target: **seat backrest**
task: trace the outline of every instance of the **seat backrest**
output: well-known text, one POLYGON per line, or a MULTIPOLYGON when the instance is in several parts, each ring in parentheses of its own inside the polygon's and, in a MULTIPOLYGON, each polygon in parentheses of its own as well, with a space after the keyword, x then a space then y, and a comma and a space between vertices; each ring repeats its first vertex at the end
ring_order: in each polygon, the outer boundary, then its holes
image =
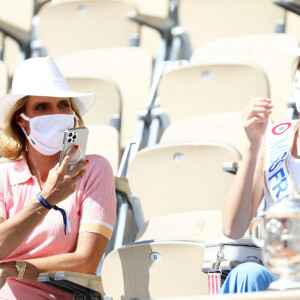
POLYGON ((0 61, 0 97, 4 95, 8 92, 8 75, 6 66, 4 62, 2 61, 0 61))
POLYGON ((264 72, 254 64, 242 63, 232 60, 224 60, 217 62, 205 63, 185 66, 170 72, 163 76, 158 87, 158 95, 160 98, 160 105, 168 115, 170 123, 183 119, 197 116, 225 112, 236 112, 243 111, 251 98, 260 95, 268 97, 269 93, 268 81, 264 72))
POLYGON ((300 34, 298 28, 299 30, 300 22, 300 17, 298 14, 288 11, 286 11, 286 23, 285 32, 296 37, 299 42, 300 40, 300 34))
MULTIPOLYGON (((139 12, 146 15, 163 18, 167 18, 169 10, 169 0, 130 0, 135 4, 138 11, 139 12)), ((140 42, 139 46, 143 47, 147 49, 151 52, 153 58, 157 58, 156 57, 158 53, 161 39, 161 37, 158 31, 152 28, 145 26, 141 26, 140 31, 140 42)))
POLYGON ((7 1, 0 1, 0 25, 5 24, 9 26, 14 29, 21 30, 27 33, 30 33, 32 29, 32 21, 34 14, 35 4, 35 0, 11 0, 7 1))
POLYGON ((229 112, 227 113, 213 114, 184 119, 178 121, 170 124, 163 133, 159 144, 174 142, 183 142, 199 140, 203 139, 208 140, 218 140, 232 145, 238 149, 241 154, 243 154, 247 138, 242 125, 242 112, 229 112))
POLYGON ((113 0, 71 0, 67 1, 50 2, 44 5, 38 13, 39 21, 37 25, 37 33, 39 38, 43 43, 49 56, 56 57, 71 52, 106 47, 114 47, 129 46, 132 35, 139 33, 139 26, 125 17, 128 11, 136 9, 133 4, 125 1, 113 0))
POLYGON ((65 77, 70 88, 79 92, 88 93, 95 92, 97 96, 96 100, 92 107, 83 117, 85 124, 99 124, 108 125, 112 116, 115 115, 121 115, 122 106, 122 102, 121 95, 119 89, 113 80, 105 76, 90 76, 83 74, 78 74, 77 76, 73 74, 69 76, 65 74, 65 77))
POLYGON ((102 75, 109 76, 116 84, 120 91, 122 99, 121 139, 121 148, 125 148, 127 141, 134 138, 135 134, 138 117, 137 116, 138 110, 145 106, 146 101, 150 87, 152 74, 152 61, 150 53, 145 49, 134 47, 128 47, 120 48, 98 49, 68 54, 57 58, 55 61, 63 74, 69 74, 81 72, 86 72, 94 76, 102 75))
POLYGON ((87 147, 86 154, 97 154, 102 156, 106 158, 110 163, 112 167, 114 175, 116 175, 118 170, 120 157, 119 137, 119 133, 114 127, 107 125, 89 125, 89 135, 87 147))
MULTIPOLYGON (((264 71, 268 79, 270 87, 270 96, 273 101, 274 107, 272 117, 273 121, 278 122, 285 120, 286 114, 286 101, 291 93, 292 82, 294 75, 293 64, 295 61, 295 56, 284 50, 283 46, 286 42, 294 46, 298 45, 296 38, 292 36, 284 34, 264 34, 260 35, 255 35, 223 39, 210 42, 198 48, 191 58, 191 64, 207 63, 219 59, 231 59, 250 60, 260 66, 264 71)), ((261 96, 264 94, 258 94, 255 96, 261 96)))
POLYGON ((151 0, 150 2, 147 0, 130 0, 130 2, 134 3, 136 6, 139 12, 148 15, 157 17, 166 18, 168 15, 169 8, 169 4, 170 0, 151 0))
POLYGON ((168 214, 199 210, 215 210, 221 209, 221 203, 234 177, 233 175, 222 170, 223 163, 227 161, 238 161, 242 158, 236 149, 231 146, 221 142, 203 141, 199 141, 194 143, 178 143, 160 145, 146 148, 138 152, 129 165, 128 174, 129 183, 132 194, 138 196, 140 203, 143 216, 145 221, 151 218, 168 214))
POLYGON ((13 39, 6 35, 3 39, 3 61, 5 62, 7 69, 8 77, 11 78, 13 77, 16 67, 20 61, 21 51, 20 47, 16 40, 13 39))
POLYGON ((115 299, 149 299, 169 297, 178 297, 183 298, 194 295, 207 294, 208 290, 207 276, 201 269, 203 265, 204 249, 204 242, 170 241, 155 241, 125 246, 111 252, 108 255, 104 260, 102 270, 102 280, 105 293, 115 299))
POLYGON ((221 228, 222 219, 220 210, 203 210, 201 211, 193 211, 189 212, 166 215, 152 218, 145 222, 139 230, 135 240, 136 242, 140 241, 151 240, 173 239, 174 240, 179 239, 202 240, 224 238, 221 228))
POLYGON ((205 43, 217 39, 245 35, 264 33, 274 33, 277 20, 284 20, 285 11, 273 4, 271 0, 188 0, 181 0, 179 6, 179 22, 186 30, 190 38, 191 45, 193 50, 205 43))

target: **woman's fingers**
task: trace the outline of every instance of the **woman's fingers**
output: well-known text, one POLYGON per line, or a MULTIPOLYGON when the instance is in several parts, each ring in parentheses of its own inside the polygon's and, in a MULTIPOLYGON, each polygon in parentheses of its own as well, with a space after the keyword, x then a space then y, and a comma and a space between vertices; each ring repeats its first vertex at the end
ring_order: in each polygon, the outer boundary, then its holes
POLYGON ((70 161, 75 154, 78 148, 79 147, 74 146, 68 153, 64 158, 60 166, 57 164, 54 168, 50 170, 48 178, 43 189, 43 196, 45 199, 50 197, 51 204, 57 203, 63 200, 73 192, 76 187, 76 183, 84 176, 85 172, 84 168, 88 162, 84 161, 81 161, 74 165, 70 171, 70 161))
POLYGON ((271 109, 267 109, 259 107, 256 107, 252 109, 248 114, 244 116, 244 121, 248 120, 254 117, 258 117, 267 118, 271 115, 272 111, 271 109))
POLYGON ((261 117, 265 117, 269 116, 272 112, 273 105, 271 104, 271 100, 266 98, 255 98, 253 99, 252 99, 251 103, 246 109, 243 115, 243 119, 246 120, 255 117, 259 116, 261 117))
POLYGON ((251 102, 249 106, 248 106, 246 110, 248 110, 248 111, 255 107, 260 107, 264 108, 269 109, 273 108, 272 101, 268 99, 254 98, 251 102))
POLYGON ((81 169, 79 173, 78 173, 73 177, 73 181, 75 184, 81 180, 86 173, 86 169, 84 168, 82 169, 81 169))
POLYGON ((60 166, 62 170, 63 170, 67 171, 69 167, 69 163, 70 163, 72 157, 74 156, 78 149, 78 147, 76 144, 74 147, 69 150, 67 154, 63 159, 61 166, 60 166))
POLYGON ((81 161, 79 162, 74 165, 73 166, 72 170, 69 171, 68 174, 69 175, 72 177, 75 177, 87 164, 87 162, 85 161, 81 161))
POLYGON ((255 116, 257 117, 254 117, 245 121, 244 122, 244 126, 248 128, 249 128, 255 124, 263 123, 267 123, 269 120, 269 118, 259 116, 255 116))

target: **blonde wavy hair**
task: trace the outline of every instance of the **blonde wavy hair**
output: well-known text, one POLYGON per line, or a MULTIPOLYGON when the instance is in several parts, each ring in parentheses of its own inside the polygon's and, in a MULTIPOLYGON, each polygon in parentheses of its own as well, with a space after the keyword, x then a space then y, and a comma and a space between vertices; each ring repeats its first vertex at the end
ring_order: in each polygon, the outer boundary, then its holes
MULTIPOLYGON (((25 107, 28 100, 28 95, 17 102, 6 116, 5 121, 6 127, 0 131, 0 155, 10 160, 14 161, 18 160, 24 156, 27 149, 27 144, 26 137, 20 126, 16 122, 16 117, 25 111, 25 107)), ((80 126, 84 126, 84 123, 77 107, 73 99, 71 97, 71 106, 77 116, 78 120, 75 119, 75 127, 80 126)))

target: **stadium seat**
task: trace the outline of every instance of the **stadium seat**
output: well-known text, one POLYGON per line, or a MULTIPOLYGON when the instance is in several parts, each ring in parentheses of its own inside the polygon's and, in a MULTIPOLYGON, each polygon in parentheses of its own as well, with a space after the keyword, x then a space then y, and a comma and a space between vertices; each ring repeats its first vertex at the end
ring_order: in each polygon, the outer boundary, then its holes
POLYGON ((122 99, 122 114, 120 136, 121 140, 120 145, 123 150, 127 142, 135 137, 136 126, 138 121, 137 114, 138 110, 145 105, 151 82, 152 72, 152 59, 148 50, 137 47, 125 47, 117 48, 97 49, 72 53, 59 57, 55 60, 62 73, 70 75, 73 74, 87 73, 96 76, 107 76, 111 78, 119 88, 122 99))
POLYGON ((237 150, 231 146, 221 142, 215 141, 196 141, 198 142, 173 143, 154 146, 143 149, 134 156, 129 165, 128 172, 128 180, 131 193, 138 198, 138 203, 144 222, 154 217, 170 214, 198 210, 212 210, 221 209, 221 204, 226 192, 234 178, 234 176, 223 171, 222 168, 224 162, 240 161, 241 156, 237 150))
POLYGON ((187 32, 190 38, 191 45, 193 52, 204 43, 218 39, 246 35, 269 33, 282 32, 282 25, 285 19, 285 14, 284 10, 274 5, 271 0, 186 0, 181 0, 178 11, 179 18, 179 22, 187 32))
MULTIPOLYGON (((168 1, 164 0, 160 5, 161 7, 166 8, 165 4, 169 3, 167 11, 160 8, 160 13, 153 14, 153 12, 149 15, 146 10, 140 9, 128 15, 128 19, 135 21, 147 30, 154 30, 158 32, 161 38, 159 50, 156 56, 154 67, 155 71, 157 69, 160 62, 164 61, 189 60, 192 52, 190 45, 189 38, 186 32, 179 22, 178 17, 178 11, 181 0, 170 0, 168 1)), ((147 2, 147 0, 137 0, 142 3, 147 2)), ((143 35, 140 36, 143 40, 143 35)), ((152 6, 153 1, 151 1, 152 6)), ((149 4, 146 7, 148 8, 149 4)), ((155 9, 156 5, 154 5, 155 9)))
POLYGON ((37 33, 38 37, 42 42, 48 55, 55 57, 73 52, 105 47, 121 47, 130 46, 132 38, 136 38, 139 33, 139 26, 125 18, 128 11, 137 9, 133 4, 125 1, 113 0, 71 0, 67 1, 56 1, 45 4, 40 10, 38 14, 39 21, 37 25, 37 33))
MULTIPOLYGON (((203 45, 196 50, 191 59, 191 64, 208 63, 212 61, 232 58, 237 59, 251 61, 261 67, 267 76, 270 87, 270 96, 273 101, 274 107, 272 117, 273 122, 280 122, 289 117, 287 113, 287 99, 291 94, 291 90, 294 70, 293 65, 295 61, 295 56, 287 52, 283 47, 288 44, 294 47, 298 45, 297 39, 293 36, 285 34, 263 34, 259 35, 255 35, 216 40, 203 45)), ((261 93, 257 93, 256 96, 266 96, 261 93)))
POLYGON ((2 34, 0 41, 0 45, 2 49, 1 57, 6 62, 9 77, 12 77, 16 66, 19 61, 22 51, 24 57, 29 58, 31 54, 32 28, 33 30, 32 22, 35 10, 36 9, 34 0, 12 0, 8 1, 0 1, 0 31, 2 34))
POLYGON ((152 241, 142 242, 131 245, 127 245, 111 252, 104 260, 102 271, 102 281, 105 294, 112 296, 113 299, 151 299, 169 297, 186 297, 199 294, 207 294, 208 287, 207 276, 201 269, 203 265, 204 249, 204 241, 166 241, 154 240, 152 241))
POLYGON ((300 17, 299 15, 289 11, 286 11, 286 28, 285 32, 288 34, 295 36, 297 39, 299 43, 300 41, 300 35, 299 31, 300 23, 300 17))
POLYGON ((207 294, 207 276, 201 269, 203 264, 204 250, 204 241, 190 241, 155 241, 136 244, 123 247, 111 252, 104 261, 102 281, 100 276, 91 275, 62 271, 55 274, 47 273, 40 273, 38 281, 58 288, 77 296, 76 299, 101 299, 105 295, 118 299, 154 299, 155 297, 188 296, 199 294, 207 294))
POLYGON ((220 62, 205 63, 183 67, 168 73, 161 79, 158 89, 158 96, 160 99, 160 106, 168 115, 170 124, 178 120, 191 117, 215 113, 241 111, 245 108, 251 98, 258 95, 269 96, 269 86, 267 78, 264 72, 254 64, 245 62, 229 61, 224 60, 220 62))
POLYGON ((165 239, 175 239, 205 240, 213 238, 225 238, 221 230, 221 225, 222 219, 220 210, 203 210, 201 211, 191 211, 182 213, 170 214, 152 218, 145 222, 138 232, 134 242, 159 239, 160 240, 165 239))
POLYGON ((242 112, 227 112, 229 113, 212 114, 206 115, 185 119, 180 120, 173 123, 164 131, 160 140, 160 144, 176 142, 183 142, 194 141, 203 139, 208 140, 216 140, 227 143, 233 146, 242 154, 243 154, 247 138, 242 125, 242 112))
MULTIPOLYGON (((167 73, 161 78, 157 92, 158 99, 157 103, 159 103, 152 111, 152 119, 151 121, 154 125, 160 123, 162 132, 170 124, 179 120, 203 115, 227 112, 239 112, 244 110, 245 106, 249 103, 250 99, 259 95, 269 97, 269 84, 266 76, 263 70, 253 63, 230 58, 232 59, 215 60, 205 63, 192 64, 178 68, 167 73)), ((150 126, 151 133, 148 142, 148 147, 156 144, 160 137, 160 130, 159 126, 150 126)))
MULTIPOLYGON (((138 11, 143 14, 154 17, 167 18, 169 10, 169 4, 170 0, 130 0, 135 4, 138 11)), ((148 49, 151 53, 152 57, 155 59, 158 54, 160 44, 161 40, 161 36, 159 34, 155 29, 145 26, 141 26, 140 31, 140 42, 139 46, 148 49)))
POLYGON ((35 0, 11 0, 9 1, 1 1, 0 6, 0 31, 4 32, 4 34, 12 37, 16 39, 20 45, 24 46, 23 50, 25 50, 26 46, 31 46, 27 43, 31 40, 32 23, 32 19, 34 15, 35 7, 35 0))
POLYGON ((34 17, 39 10, 45 3, 51 0, 12 0, 8 1, 0 1, 0 59, 3 59, 7 65, 9 78, 12 77, 16 66, 20 60, 32 57, 35 51, 39 50, 39 46, 35 42, 36 39, 34 21, 34 17))
POLYGON ((88 125, 91 124, 99 124, 108 125, 110 124, 114 126, 119 130, 120 128, 120 122, 122 107, 122 101, 120 92, 118 87, 113 80, 106 76, 98 76, 92 75, 90 76, 86 73, 75 75, 76 74, 69 75, 65 74, 65 77, 69 86, 70 86, 71 90, 75 90, 80 92, 87 93, 95 92, 98 95, 92 109, 87 112, 83 117, 84 123, 88 125))
POLYGON ((2 61, 0 61, 0 97, 4 95, 8 92, 8 79, 7 68, 4 62, 2 61))
POLYGON ((207 275, 202 272, 204 250, 203 243, 207 238, 222 238, 224 237, 221 231, 221 213, 218 209, 209 211, 198 211, 175 214, 152 218, 140 229, 135 242, 110 252, 103 262, 102 275, 103 287, 106 295, 111 296, 115 299, 134 299, 138 298, 149 299, 169 297, 186 297, 199 294, 207 294, 207 275))
POLYGON ((89 137, 86 152, 86 154, 97 154, 102 156, 106 158, 110 163, 112 167, 114 175, 116 175, 119 167, 120 157, 119 137, 119 133, 116 128, 108 125, 95 125, 88 124, 89 133, 89 137))

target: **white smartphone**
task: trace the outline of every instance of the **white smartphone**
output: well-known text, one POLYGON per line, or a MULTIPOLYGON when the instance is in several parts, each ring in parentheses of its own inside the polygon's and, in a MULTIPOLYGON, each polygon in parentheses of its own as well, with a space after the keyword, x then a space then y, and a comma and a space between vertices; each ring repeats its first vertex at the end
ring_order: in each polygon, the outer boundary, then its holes
POLYGON ((61 151, 59 164, 60 166, 63 160, 63 159, 76 144, 79 148, 72 158, 70 162, 70 167, 81 161, 85 159, 86 145, 87 145, 88 135, 89 131, 87 127, 78 127, 76 128, 71 128, 65 131, 64 136, 63 142, 63 146, 61 151))

